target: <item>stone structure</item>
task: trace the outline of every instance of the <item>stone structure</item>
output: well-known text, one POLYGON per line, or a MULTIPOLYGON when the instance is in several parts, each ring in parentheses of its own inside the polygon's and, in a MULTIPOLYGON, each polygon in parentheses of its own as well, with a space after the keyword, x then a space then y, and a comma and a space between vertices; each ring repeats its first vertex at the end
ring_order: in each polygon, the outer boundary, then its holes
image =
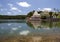
POLYGON ((40 16, 41 18, 40 13, 39 15, 37 11, 35 11, 33 15, 34 16, 31 16, 30 20, 40 20, 40 16))

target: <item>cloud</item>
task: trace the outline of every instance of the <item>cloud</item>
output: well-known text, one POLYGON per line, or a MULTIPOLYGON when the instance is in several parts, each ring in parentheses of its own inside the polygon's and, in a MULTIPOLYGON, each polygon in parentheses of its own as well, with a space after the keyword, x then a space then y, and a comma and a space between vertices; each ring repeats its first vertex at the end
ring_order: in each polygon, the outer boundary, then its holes
MULTIPOLYGON (((8 10, 6 14, 9 15, 16 15, 12 13, 14 12, 9 11, 8 10)), ((10 24, 7 25, 10 26, 10 24)))
POLYGON ((26 7, 30 7, 31 5, 26 2, 19 2, 17 3, 19 6, 26 7))
POLYGON ((9 3, 7 4, 11 7, 13 7, 13 4, 9 3))
POLYGON ((22 31, 18 34, 23 35, 27 35, 31 32, 29 30, 25 30, 23 31, 22 31))
POLYGON ((0 9, 2 12, 3 10, 4 9, 0 9))
POLYGON ((21 12, 21 10, 17 9, 19 8, 14 7, 14 5, 10 3, 7 4, 10 6, 11 10, 13 10, 21 12))
POLYGON ((20 10, 18 10, 18 12, 23 12, 20 10))
POLYGON ((19 9, 15 7, 11 7, 11 10, 17 10, 19 9))
POLYGON ((6 13, 10 15, 11 13, 12 12, 8 12, 6 13))
POLYGON ((22 12, 22 11, 15 7, 11 7, 11 9, 9 10, 13 11, 22 12))
POLYGON ((10 6, 11 10, 18 10, 18 8, 14 7, 13 4, 9 3, 7 4, 10 6))
POLYGON ((0 9, 2 11, 7 11, 7 9, 3 8, 0 9))
POLYGON ((38 8, 37 11, 40 11, 41 9, 42 8, 38 8))
POLYGON ((7 11, 7 15, 18 15, 20 13, 17 11, 7 11))
POLYGON ((41 10, 41 8, 38 8, 38 10, 41 10))
POLYGON ((52 9, 50 8, 43 8, 42 11, 52 11, 52 9))

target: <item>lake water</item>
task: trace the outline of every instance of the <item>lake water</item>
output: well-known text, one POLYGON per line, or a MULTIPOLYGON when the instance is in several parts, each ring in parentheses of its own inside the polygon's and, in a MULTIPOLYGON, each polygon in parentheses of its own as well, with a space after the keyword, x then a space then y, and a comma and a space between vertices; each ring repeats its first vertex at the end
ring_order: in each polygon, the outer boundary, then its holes
POLYGON ((0 38, 6 37, 9 36, 26 36, 30 35, 28 36, 34 35, 38 35, 36 36, 41 35, 60 35, 60 22, 50 22, 52 21, 48 22, 37 21, 33 21, 27 22, 24 20, 0 20, 0 38))

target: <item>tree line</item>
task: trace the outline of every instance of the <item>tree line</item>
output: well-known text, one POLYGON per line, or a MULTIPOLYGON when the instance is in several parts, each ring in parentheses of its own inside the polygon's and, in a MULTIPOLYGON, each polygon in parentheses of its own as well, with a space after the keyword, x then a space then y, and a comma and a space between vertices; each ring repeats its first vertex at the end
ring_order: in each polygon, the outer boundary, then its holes
POLYGON ((25 19, 26 17, 26 15, 18 15, 14 16, 4 15, 0 15, 0 19, 25 19))

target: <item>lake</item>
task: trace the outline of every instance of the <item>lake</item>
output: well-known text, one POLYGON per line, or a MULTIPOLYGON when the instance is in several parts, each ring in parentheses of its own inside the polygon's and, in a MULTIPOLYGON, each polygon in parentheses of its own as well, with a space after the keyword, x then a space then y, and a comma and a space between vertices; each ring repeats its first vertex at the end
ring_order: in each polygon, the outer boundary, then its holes
MULTIPOLYGON (((47 38, 52 39, 53 38, 54 40, 57 40, 58 39, 58 42, 60 41, 60 37, 59 36, 60 36, 60 22, 52 22, 52 21, 46 22, 46 21, 29 21, 29 22, 26 22, 26 20, 0 20, 0 42, 20 42, 19 40, 23 37, 23 40, 21 42, 30 42, 31 41, 32 42, 29 38, 30 41, 24 41, 26 38, 33 37, 34 40, 35 40, 35 38, 37 38, 35 42, 37 41, 38 42, 39 42, 38 39, 40 40, 41 39, 41 37, 45 37, 45 39, 47 38), (15 39, 16 41, 14 41, 15 39), (54 38, 57 38, 57 39, 54 38), (19 39, 18 38, 19 38, 19 39), (25 39, 24 38, 25 38, 25 39), (17 39, 17 40, 16 39, 17 39)), ((50 42, 45 40, 45 42, 50 42)), ((44 42, 44 41, 43 41, 44 42)), ((52 41, 51 41, 52 42, 52 41)), ((57 41, 56 41, 57 42, 57 41)))

